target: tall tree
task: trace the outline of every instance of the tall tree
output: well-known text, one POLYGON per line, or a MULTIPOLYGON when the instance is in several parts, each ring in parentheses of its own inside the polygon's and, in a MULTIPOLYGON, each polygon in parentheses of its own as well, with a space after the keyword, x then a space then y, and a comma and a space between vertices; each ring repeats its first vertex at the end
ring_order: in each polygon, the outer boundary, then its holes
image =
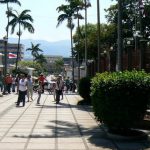
POLYGON ((87 58, 88 60, 87 55, 88 55, 87 52, 88 54, 87 49, 87 8, 91 6, 91 4, 89 0, 84 0, 85 16, 85 67, 86 77, 88 75, 87 72, 87 58))
POLYGON ((33 19, 31 15, 29 14, 30 10, 24 10, 20 13, 19 13, 16 11, 10 12, 9 16, 12 18, 8 25, 9 26, 11 26, 11 33, 13 34, 15 32, 15 28, 18 27, 18 33, 17 31, 18 39, 17 55, 16 64, 16 70, 17 70, 19 58, 20 44, 20 40, 22 33, 22 28, 21 30, 22 26, 24 30, 27 29, 30 33, 34 33, 34 28, 32 24, 33 23, 33 19))
POLYGON ((33 57, 33 62, 34 60, 35 59, 38 54, 39 56, 39 52, 43 52, 44 51, 39 48, 40 44, 38 44, 34 45, 31 41, 31 47, 26 49, 26 51, 30 51, 33 57))
POLYGON ((101 1, 97 0, 97 31, 98 45, 98 66, 97 71, 100 72, 100 2, 101 1))
POLYGON ((71 44, 71 49, 72 57, 71 55, 72 59, 72 77, 73 79, 72 79, 74 83, 74 65, 73 47, 72 34, 74 26, 73 21, 73 16, 74 12, 71 6, 69 5, 63 5, 63 4, 60 6, 56 8, 58 9, 55 9, 59 12, 58 13, 62 12, 63 13, 59 15, 57 20, 58 20, 57 28, 63 21, 67 20, 67 26, 70 30, 71 44))
MULTIPOLYGON (((71 0, 67 0, 65 1, 69 2, 69 4, 72 8, 74 12, 73 16, 74 14, 74 19, 77 19, 77 23, 78 37, 78 44, 79 46, 80 39, 80 35, 78 34, 81 34, 80 29, 80 19, 84 19, 85 18, 81 15, 80 10, 81 12, 84 8, 84 4, 83 0, 73 0, 75 1, 71 0)), ((80 57, 79 53, 80 55, 79 51, 77 51, 77 55, 78 59, 77 57, 78 67, 78 82, 79 84, 80 76, 80 57)))
POLYGON ((20 7, 21 5, 21 3, 17 0, 0 0, 0 4, 6 4, 7 6, 7 12, 6 10, 7 19, 6 34, 4 41, 5 39, 5 60, 4 58, 5 62, 4 60, 5 65, 5 69, 4 73, 6 76, 7 70, 7 66, 8 52, 7 53, 8 49, 7 51, 8 44, 8 40, 9 30, 9 25, 8 27, 9 21, 9 14, 12 10, 13 9, 9 7, 9 3, 14 3, 19 5, 20 7))
POLYGON ((122 33, 123 35, 122 28, 122 21, 123 19, 122 14, 122 10, 123 6, 122 8, 123 2, 122 0, 118 0, 118 40, 117 44, 118 42, 117 55, 117 63, 116 70, 118 71, 122 71, 123 69, 123 40, 122 33))
POLYGON ((20 7, 21 5, 21 3, 17 0, 0 0, 1 5, 2 4, 6 4, 7 6, 7 12, 6 10, 7 18, 7 26, 6 30, 7 34, 7 38, 8 38, 9 30, 9 25, 8 27, 9 22, 10 18, 9 20, 10 15, 8 14, 13 10, 9 7, 9 3, 14 3, 19 5, 20 7))

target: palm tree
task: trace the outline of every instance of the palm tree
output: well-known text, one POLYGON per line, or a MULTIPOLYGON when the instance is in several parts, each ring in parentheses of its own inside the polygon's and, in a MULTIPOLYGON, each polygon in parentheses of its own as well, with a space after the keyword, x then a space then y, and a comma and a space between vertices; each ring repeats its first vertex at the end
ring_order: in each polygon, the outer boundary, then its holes
POLYGON ((63 4, 60 6, 56 8, 58 9, 55 9, 59 12, 57 13, 61 12, 63 13, 59 15, 57 20, 58 20, 57 28, 63 21, 67 20, 68 24, 67 22, 67 26, 70 30, 71 44, 72 61, 72 79, 74 84, 74 60, 73 56, 74 58, 73 53, 73 45, 72 32, 74 27, 73 20, 73 16, 74 12, 71 6, 69 5, 63 5, 63 4))
POLYGON ((38 44, 34 45, 31 41, 31 48, 27 48, 26 51, 31 51, 32 57, 33 55, 33 62, 35 58, 37 55, 39 55, 39 52, 43 52, 44 51, 39 48, 40 44, 38 44))
POLYGON ((47 61, 43 54, 39 54, 35 56, 35 61, 42 65, 45 63, 47 63, 47 61))
MULTIPOLYGON (((1 1, 0 2, 2 4, 6 4, 7 5, 7 9, 6 14, 7 14, 7 18, 8 22, 7 20, 7 25, 9 24, 9 13, 13 10, 9 7, 9 3, 15 3, 19 5, 20 7, 21 5, 21 3, 17 0, 3 0, 1 1)), ((9 31, 9 27, 8 25, 6 29, 7 35, 7 39, 8 37, 9 31)))
POLYGON ((8 58, 7 57, 7 52, 8 54, 7 49, 8 41, 7 43, 8 39, 9 29, 8 23, 9 25, 9 14, 12 10, 13 9, 9 7, 9 3, 15 3, 19 5, 20 7, 21 5, 21 3, 17 0, 1 0, 0 3, 1 4, 6 4, 7 5, 7 9, 6 13, 7 17, 7 22, 6 33, 5 40, 6 38, 5 45, 5 60, 4 61, 5 65, 5 69, 4 73, 6 76, 7 70, 7 60, 8 58))
POLYGON ((91 6, 91 2, 90 4, 89 0, 84 0, 85 16, 85 67, 86 77, 87 75, 87 8, 91 6))
MULTIPOLYGON (((80 21, 78 20, 83 19, 85 18, 79 13, 79 11, 84 9, 84 4, 82 0, 73 0, 75 1, 69 0, 65 0, 70 3, 70 5, 72 8, 74 12, 73 16, 74 14, 74 19, 77 19, 77 23, 78 35, 78 45, 80 41, 79 34, 81 33, 80 30, 80 21)), ((80 76, 80 58, 79 51, 77 51, 77 55, 78 67, 78 82, 79 84, 80 76)))
POLYGON ((16 70, 17 70, 19 58, 20 42, 20 38, 22 34, 21 26, 22 27, 24 28, 22 29, 27 29, 30 33, 34 33, 34 29, 32 25, 33 21, 33 19, 30 14, 29 15, 30 10, 25 10, 20 13, 16 12, 18 11, 10 12, 9 16, 13 18, 12 19, 9 23, 9 24, 7 25, 12 27, 11 29, 11 33, 13 34, 15 30, 16 27, 18 27, 18 33, 17 31, 18 38, 18 42, 17 53, 16 66, 16 70))

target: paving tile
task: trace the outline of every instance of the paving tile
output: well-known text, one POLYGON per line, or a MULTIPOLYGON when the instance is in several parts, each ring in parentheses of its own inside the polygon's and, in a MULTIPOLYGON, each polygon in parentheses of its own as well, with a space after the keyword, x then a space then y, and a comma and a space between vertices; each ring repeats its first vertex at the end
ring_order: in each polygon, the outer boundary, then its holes
POLYGON ((56 140, 55 138, 30 138, 30 141, 28 142, 33 143, 39 143, 44 144, 42 143, 47 144, 45 143, 50 143, 54 144, 56 140))
POLYGON ((23 150, 25 145, 25 143, 21 143, 15 142, 17 143, 10 143, 6 142, 4 143, 0 143, 0 150, 15 150, 13 149, 18 150, 23 150))
POLYGON ((58 138, 58 144, 64 143, 68 144, 69 143, 82 143, 83 141, 81 137, 77 138, 74 137, 70 138, 58 138))
POLYGON ((27 147, 27 150, 54 150, 55 148, 55 144, 53 143, 43 143, 45 144, 37 143, 29 143, 27 147))
POLYGON ((86 148, 84 144, 85 143, 81 143, 77 142, 78 143, 66 143, 68 144, 64 143, 59 143, 58 145, 58 149, 61 150, 86 150, 86 148))
POLYGON ((7 143, 26 143, 28 139, 29 138, 21 138, 17 137, 19 138, 11 137, 6 137, 0 142, 4 143, 2 142, 7 143))

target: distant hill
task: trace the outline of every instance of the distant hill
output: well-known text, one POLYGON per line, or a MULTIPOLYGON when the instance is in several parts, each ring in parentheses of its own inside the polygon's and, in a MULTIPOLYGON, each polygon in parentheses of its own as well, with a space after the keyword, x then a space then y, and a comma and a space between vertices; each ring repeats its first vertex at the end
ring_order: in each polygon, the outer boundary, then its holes
MULTIPOLYGON (((24 50, 25 58, 26 59, 32 58, 30 52, 28 51, 26 51, 26 49, 31 47, 31 41, 34 44, 38 44, 39 42, 40 46, 40 50, 41 49, 43 50, 43 54, 46 55, 53 55, 57 56, 70 57, 71 55, 70 41, 69 40, 65 40, 53 42, 46 41, 44 40, 40 40, 26 39, 22 39, 21 41, 21 45, 22 43, 25 47, 25 52, 24 50)), ((18 41, 18 39, 14 38, 10 38, 9 41, 9 43, 17 43, 18 41)))

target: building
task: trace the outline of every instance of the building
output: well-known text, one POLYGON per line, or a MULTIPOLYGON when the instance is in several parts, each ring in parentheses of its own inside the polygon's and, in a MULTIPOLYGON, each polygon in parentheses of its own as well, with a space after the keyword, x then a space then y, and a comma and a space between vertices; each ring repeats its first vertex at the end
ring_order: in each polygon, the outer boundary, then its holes
MULTIPOLYGON (((17 55, 18 44, 14 43, 7 43, 7 57, 8 55, 7 59, 8 57, 7 62, 8 69, 12 64, 13 66, 16 62, 16 58, 9 58, 9 54, 11 54, 9 53, 17 55)), ((1 53, 0 58, 0 71, 4 70, 2 68, 4 64, 5 49, 5 44, 4 40, 0 40, 0 55, 1 53)), ((24 56, 24 45, 20 44, 20 49, 18 57, 18 60, 22 60, 24 56)))

